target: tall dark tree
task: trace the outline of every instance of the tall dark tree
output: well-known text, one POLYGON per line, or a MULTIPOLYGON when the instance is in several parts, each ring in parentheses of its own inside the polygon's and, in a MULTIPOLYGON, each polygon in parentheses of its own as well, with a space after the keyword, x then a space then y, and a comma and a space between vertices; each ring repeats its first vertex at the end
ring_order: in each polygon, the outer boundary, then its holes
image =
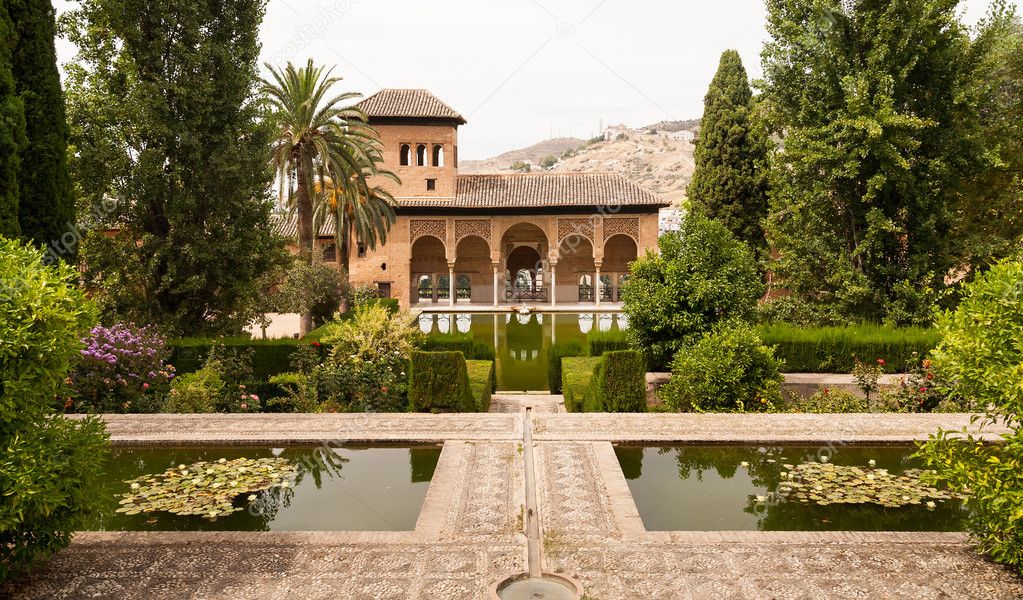
POLYGON ((55 12, 50 0, 5 0, 15 28, 16 45, 11 63, 17 92, 24 106, 27 142, 21 149, 19 179, 20 194, 18 218, 23 238, 48 249, 51 256, 72 259, 77 246, 75 237, 68 235, 74 232, 75 206, 67 164, 67 130, 64 100, 56 59, 55 45, 55 12))
POLYGON ((695 152, 696 169, 688 189, 688 196, 695 208, 723 224, 739 239, 749 244, 755 251, 762 252, 766 247, 764 224, 768 209, 767 184, 768 143, 764 128, 755 122, 753 115, 753 98, 746 71, 737 50, 727 50, 722 54, 718 68, 705 97, 704 113, 695 152))
POLYGON ((272 176, 266 162, 272 132, 262 121, 255 93, 259 49, 258 30, 265 11, 265 0, 85 0, 62 20, 62 26, 79 49, 77 64, 69 69, 68 106, 75 156, 72 163, 78 185, 95 210, 108 210, 120 233, 112 239, 99 235, 83 250, 96 253, 83 256, 107 312, 161 324, 180 334, 211 334, 238 330, 250 317, 258 293, 254 281, 281 260, 282 246, 271 230, 269 190, 272 176))
POLYGON ((768 0, 768 31, 773 39, 764 47, 765 97, 777 132, 785 137, 771 190, 772 208, 768 224, 770 240, 781 256, 771 265, 781 284, 793 293, 783 301, 797 307, 806 319, 821 321, 875 319, 898 323, 927 321, 934 300, 953 264, 948 242, 954 194, 960 180, 978 171, 983 153, 974 132, 976 106, 970 83, 976 62, 968 33, 957 18, 957 0, 768 0))
POLYGON ((20 235, 18 216, 19 187, 18 182, 19 152, 24 143, 24 115, 22 103, 16 92, 11 67, 15 41, 14 28, 7 9, 7 0, 0 0, 0 236, 15 238, 20 235))

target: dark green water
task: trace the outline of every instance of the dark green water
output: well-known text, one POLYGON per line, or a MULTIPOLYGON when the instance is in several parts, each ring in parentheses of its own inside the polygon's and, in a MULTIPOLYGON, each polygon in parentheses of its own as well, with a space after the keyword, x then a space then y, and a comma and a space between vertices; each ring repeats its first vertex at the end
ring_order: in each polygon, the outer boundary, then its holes
POLYGON ((477 339, 495 349, 497 382, 499 391, 536 391, 549 389, 548 374, 548 350, 552 343, 574 340, 584 341, 589 331, 609 331, 627 328, 624 315, 613 313, 535 313, 524 315, 507 313, 495 314, 469 313, 422 313, 419 318, 420 328, 426 333, 470 333, 477 339))
MULTIPOLYGON (((350 447, 326 449, 292 447, 281 449, 235 448, 144 448, 116 449, 104 479, 105 509, 86 529, 114 531, 217 531, 400 531, 414 528, 441 452, 440 447, 350 447), (119 495, 130 490, 126 481, 145 474, 160 473, 176 465, 243 457, 258 458, 274 456, 285 457, 301 467, 291 488, 280 493, 261 492, 253 510, 246 509, 212 522, 198 516, 181 516, 163 512, 133 515, 117 514, 119 495)), ((240 496, 234 506, 249 507, 248 503, 240 496)))
MULTIPOLYGON (((794 464, 818 460, 818 446, 806 447, 789 446, 779 447, 691 446, 618 446, 615 451, 645 526, 648 530, 669 531, 829 531, 962 531, 965 512, 960 501, 939 501, 933 510, 921 505, 892 508, 866 504, 859 505, 837 504, 823 506, 795 501, 757 502, 757 496, 768 496, 778 489, 785 463, 794 464)), ((871 459, 894 474, 922 466, 908 457, 916 450, 912 447, 885 446, 881 447, 835 446, 829 457, 832 464, 866 467, 871 459)))

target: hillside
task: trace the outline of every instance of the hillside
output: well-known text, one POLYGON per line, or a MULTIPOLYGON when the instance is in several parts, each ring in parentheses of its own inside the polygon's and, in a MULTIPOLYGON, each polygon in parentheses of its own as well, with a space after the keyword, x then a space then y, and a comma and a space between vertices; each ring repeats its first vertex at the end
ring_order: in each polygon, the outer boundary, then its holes
POLYGON ((486 160, 459 162, 459 173, 510 173, 514 163, 527 163, 532 171, 538 171, 544 157, 553 156, 559 160, 549 171, 556 172, 618 172, 636 183, 677 203, 681 200, 694 171, 693 144, 688 138, 693 130, 698 128, 698 120, 659 123, 639 129, 633 129, 623 126, 609 127, 602 141, 587 141, 571 138, 552 139, 518 150, 514 150, 486 160))

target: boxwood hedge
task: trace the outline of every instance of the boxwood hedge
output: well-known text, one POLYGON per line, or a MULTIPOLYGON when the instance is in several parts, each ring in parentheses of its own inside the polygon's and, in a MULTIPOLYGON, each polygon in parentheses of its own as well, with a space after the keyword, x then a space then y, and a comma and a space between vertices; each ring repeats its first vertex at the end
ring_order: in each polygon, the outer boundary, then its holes
POLYGON ((600 357, 583 397, 582 405, 585 412, 646 412, 645 360, 641 353, 631 350, 610 351, 600 357))
POLYGON ((907 372, 936 346, 941 338, 937 330, 924 328, 899 328, 870 324, 840 327, 802 328, 784 324, 761 325, 757 330, 764 343, 775 348, 775 356, 784 361, 784 372, 851 373, 858 357, 861 361, 872 362, 883 358, 887 372, 907 372))
POLYGON ((409 376, 409 409, 414 412, 476 412, 476 403, 469 380, 465 357, 459 352, 413 352, 409 376))

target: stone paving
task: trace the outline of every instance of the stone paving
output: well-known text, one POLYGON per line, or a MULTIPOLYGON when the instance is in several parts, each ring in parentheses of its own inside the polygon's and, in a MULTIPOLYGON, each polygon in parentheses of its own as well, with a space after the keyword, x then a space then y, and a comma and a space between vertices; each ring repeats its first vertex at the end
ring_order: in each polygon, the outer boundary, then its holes
MULTIPOLYGON (((351 532, 269 533, 219 532, 81 533, 72 545, 15 587, 0 590, 0 596, 22 599, 315 599, 490 600, 488 588, 502 576, 527 570, 526 538, 523 534, 524 478, 523 413, 466 415, 311 415, 113 416, 106 418, 117 443, 175 444, 208 442, 246 444, 273 441, 444 441, 444 448, 414 532, 351 532)), ((586 598, 608 600, 738 599, 1023 598, 1023 583, 1016 575, 977 556, 964 534, 819 532, 649 532, 644 529, 610 442, 677 439, 714 442, 772 440, 877 442, 922 439, 939 426, 956 429, 969 425, 968 415, 705 415, 575 415, 541 413, 532 417, 538 505, 546 571, 566 573, 584 583, 586 598)))

